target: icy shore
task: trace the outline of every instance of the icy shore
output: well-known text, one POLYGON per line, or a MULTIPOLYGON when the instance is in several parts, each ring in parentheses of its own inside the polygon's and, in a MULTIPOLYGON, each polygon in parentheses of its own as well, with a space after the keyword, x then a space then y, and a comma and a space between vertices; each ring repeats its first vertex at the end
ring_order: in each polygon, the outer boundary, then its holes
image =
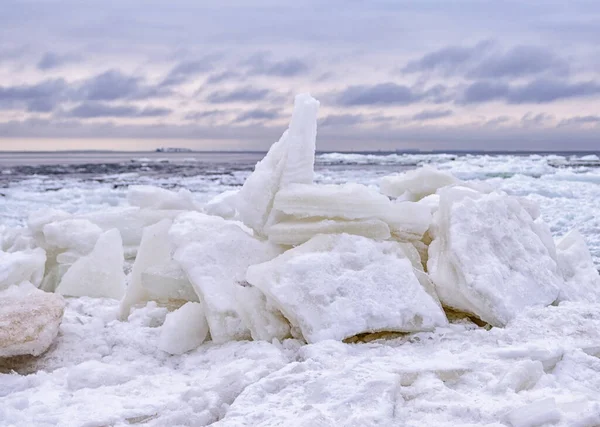
POLYGON ((0 236, 0 300, 32 285, 67 296, 67 310, 56 341, 40 359, 5 359, 0 377, 0 418, 12 425, 179 425, 357 425, 536 425, 592 426, 600 424, 600 279, 584 237, 575 230, 557 243, 536 202, 429 167, 381 178, 378 186, 353 183, 316 184, 314 174, 318 102, 308 95, 297 96, 290 126, 237 191, 229 191, 202 205, 190 193, 137 185, 128 189, 129 206, 80 214, 48 209, 31 215, 25 227, 4 228, 0 236))

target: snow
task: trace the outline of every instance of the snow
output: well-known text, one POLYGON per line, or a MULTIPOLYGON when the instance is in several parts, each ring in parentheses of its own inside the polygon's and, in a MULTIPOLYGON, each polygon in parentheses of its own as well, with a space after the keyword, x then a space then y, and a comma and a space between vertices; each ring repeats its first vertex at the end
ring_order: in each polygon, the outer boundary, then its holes
POLYGON ((104 297, 118 299, 122 298, 125 292, 125 275, 123 271, 124 258, 121 237, 118 230, 114 229, 108 231, 101 235, 91 253, 78 259, 67 271, 63 276, 56 290, 60 294, 70 296, 77 296, 104 297))
POLYGON ((525 307, 534 305, 539 306, 549 305, 557 299, 562 280, 555 260, 554 245, 550 232, 534 220, 517 199, 500 193, 482 194, 469 189, 457 187, 445 189, 440 195, 440 207, 436 214, 436 222, 433 232, 434 238, 429 247, 427 267, 442 304, 472 314, 495 326, 503 326, 525 307))
POLYGON ((187 302, 183 306, 168 314, 161 328, 158 345, 159 349, 170 354, 182 354, 197 348, 207 338, 208 332, 208 326, 204 310, 202 304, 195 302, 187 302))
POLYGON ((401 245, 395 242, 376 242, 362 236, 342 235, 319 235, 302 245, 288 251, 271 261, 249 267, 246 281, 262 290, 273 301, 291 323, 299 328, 307 342, 314 342, 330 339, 342 340, 360 334, 387 331, 405 332, 429 330, 446 323, 446 318, 440 306, 421 285, 401 245))
POLYGON ((10 287, 0 292, 0 358, 27 355, 39 356, 47 350, 57 336, 65 307, 65 303, 62 296, 41 291, 29 283, 23 282, 22 284, 10 287))
POLYGON ((46 258, 46 253, 42 248, 37 248, 32 250, 19 251, 15 252, 6 252, 0 251, 0 290, 12 285, 20 284, 25 281, 30 282, 39 287, 44 274, 46 258))
POLYGON ((549 424, 554 424, 560 420, 561 415, 556 406, 555 398, 548 398, 515 409, 508 414, 507 419, 512 427, 537 427, 549 424))
POLYGON ((594 264, 590 253, 584 238, 577 230, 572 230, 560 239, 556 245, 558 265, 565 281, 560 290, 559 301, 577 301, 600 302, 600 275, 594 264))

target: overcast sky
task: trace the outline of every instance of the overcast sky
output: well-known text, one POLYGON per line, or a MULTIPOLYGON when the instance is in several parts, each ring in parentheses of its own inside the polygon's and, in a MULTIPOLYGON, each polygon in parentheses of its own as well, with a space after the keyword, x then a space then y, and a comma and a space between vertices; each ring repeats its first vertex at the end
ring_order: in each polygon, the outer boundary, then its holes
POLYGON ((229 1, 171 0, 0 0, 0 150, 25 149, 152 149, 162 145, 202 149, 266 149, 286 129, 295 93, 309 92, 321 101, 318 146, 320 150, 429 149, 600 149, 600 1, 590 1, 344 0, 313 1, 251 0, 229 1))

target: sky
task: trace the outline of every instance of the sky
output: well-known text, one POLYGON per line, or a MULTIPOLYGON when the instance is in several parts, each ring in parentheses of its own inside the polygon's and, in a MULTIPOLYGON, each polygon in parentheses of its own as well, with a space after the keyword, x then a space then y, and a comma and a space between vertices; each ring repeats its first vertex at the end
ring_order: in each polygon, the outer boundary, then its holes
POLYGON ((317 148, 321 150, 600 150, 600 1, 351 0, 305 1, 265 0, 223 1, 167 0, 0 0, 0 150, 50 150, 79 149, 146 150, 164 146, 209 150, 264 150, 277 140, 288 124, 295 94, 308 91, 320 101, 317 148))

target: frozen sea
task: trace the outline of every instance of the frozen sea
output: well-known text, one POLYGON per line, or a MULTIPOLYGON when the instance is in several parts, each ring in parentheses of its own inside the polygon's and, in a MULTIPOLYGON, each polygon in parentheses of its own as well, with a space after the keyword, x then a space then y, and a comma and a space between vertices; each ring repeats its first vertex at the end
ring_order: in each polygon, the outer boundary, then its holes
MULTIPOLYGON (((199 202, 205 202, 219 193, 241 186, 256 164, 265 154, 259 152, 145 153, 101 152, 71 153, 0 153, 0 224, 11 226, 23 224, 30 212, 48 207, 59 208, 73 213, 91 211, 125 204, 128 184, 148 184, 170 189, 186 188, 193 192, 199 202)), ((557 238, 573 228, 579 229, 586 238, 596 263, 600 265, 600 161, 597 153, 476 154, 460 153, 417 154, 377 153, 321 153, 316 156, 316 180, 320 183, 356 182, 374 186, 382 176, 415 168, 425 163, 452 173, 461 179, 485 181, 494 187, 510 194, 527 197, 540 203, 543 217, 557 238)))
MULTIPOLYGON (((481 328, 466 318, 451 319, 449 326, 425 333, 377 336, 351 343, 328 341, 307 345, 292 339, 281 342, 242 341, 217 344, 209 342, 182 356, 171 356, 156 347, 167 309, 152 303, 133 312, 126 323, 117 320, 117 300, 69 297, 68 304, 57 340, 40 359, 24 358, 0 363, 0 426, 71 426, 75 427, 174 426, 362 426, 541 426, 586 427, 600 426, 600 305, 588 303, 568 303, 524 310, 504 328, 481 328)), ((0 226, 19 226, 35 210, 52 207, 74 212, 96 211, 124 204, 129 184, 149 184, 171 189, 185 187, 202 203, 221 192, 239 187, 263 153, 0 153, 0 226)), ((475 154, 318 153, 315 176, 320 183, 358 182, 376 186, 379 177, 428 163, 466 180, 479 180, 505 192, 538 201, 542 215, 556 238, 577 227, 586 239, 596 263, 600 267, 600 159, 593 153, 475 154)))

